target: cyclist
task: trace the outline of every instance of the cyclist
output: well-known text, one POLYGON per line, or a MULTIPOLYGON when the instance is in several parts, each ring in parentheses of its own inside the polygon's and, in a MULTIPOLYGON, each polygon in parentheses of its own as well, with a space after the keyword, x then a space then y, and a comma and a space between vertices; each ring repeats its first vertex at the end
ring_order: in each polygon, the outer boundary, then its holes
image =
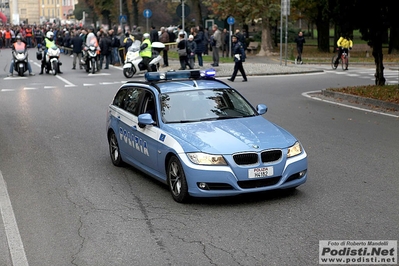
MULTIPOLYGON (((338 55, 336 60, 334 64, 335 64, 335 67, 337 67, 339 63, 339 59, 341 58, 342 53, 344 53, 344 52, 348 55, 349 50, 352 49, 353 43, 353 41, 349 38, 348 34, 344 34, 346 35, 340 37, 337 42, 338 50, 338 55)), ((347 66, 346 69, 347 71, 347 66)))

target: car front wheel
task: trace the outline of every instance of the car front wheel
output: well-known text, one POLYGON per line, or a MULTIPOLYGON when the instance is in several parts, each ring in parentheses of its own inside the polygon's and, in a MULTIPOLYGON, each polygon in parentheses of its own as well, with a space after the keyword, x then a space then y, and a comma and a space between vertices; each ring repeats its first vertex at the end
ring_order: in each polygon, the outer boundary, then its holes
POLYGON ((173 198, 176 202, 182 203, 186 202, 189 198, 187 181, 185 176, 184 171, 180 162, 176 156, 172 156, 169 160, 167 170, 167 182, 173 198))
POLYGON ((121 166, 123 162, 121 158, 121 156, 117 138, 114 132, 112 131, 109 138, 109 149, 110 155, 112 162, 115 166, 121 166))

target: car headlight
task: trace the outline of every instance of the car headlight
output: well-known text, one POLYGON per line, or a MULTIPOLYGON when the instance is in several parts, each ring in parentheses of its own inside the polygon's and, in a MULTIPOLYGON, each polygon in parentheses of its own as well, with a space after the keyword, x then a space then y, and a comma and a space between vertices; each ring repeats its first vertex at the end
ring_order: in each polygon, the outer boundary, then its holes
POLYGON ((227 165, 226 161, 224 160, 223 156, 219 155, 215 155, 202 153, 187 153, 187 155, 191 162, 195 164, 202 165, 227 165))
POLYGON ((300 144, 298 143, 300 142, 296 142, 294 145, 288 148, 287 156, 288 158, 298 155, 302 153, 302 148, 300 144))

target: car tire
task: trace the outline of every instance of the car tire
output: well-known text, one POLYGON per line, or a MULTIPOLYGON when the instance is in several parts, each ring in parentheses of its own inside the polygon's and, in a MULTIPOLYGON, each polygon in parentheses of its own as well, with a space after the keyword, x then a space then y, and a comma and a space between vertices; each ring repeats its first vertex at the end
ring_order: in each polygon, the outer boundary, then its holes
POLYGON ((123 164, 123 160, 122 160, 117 138, 114 132, 113 131, 110 133, 109 140, 109 150, 112 163, 116 166, 120 166, 123 164))
POLYGON ((184 171, 182 166, 180 162, 176 156, 172 156, 169 160, 168 162, 167 169, 167 182, 173 198, 176 202, 182 203, 187 202, 189 198, 188 187, 184 171))

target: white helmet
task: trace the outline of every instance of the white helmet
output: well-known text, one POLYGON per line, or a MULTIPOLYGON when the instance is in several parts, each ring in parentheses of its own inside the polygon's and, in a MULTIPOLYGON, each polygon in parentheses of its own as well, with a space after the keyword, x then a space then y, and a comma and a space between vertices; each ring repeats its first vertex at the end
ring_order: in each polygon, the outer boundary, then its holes
POLYGON ((143 36, 144 39, 149 39, 150 38, 150 34, 148 33, 144 33, 143 36))
POLYGON ((51 38, 53 38, 54 34, 53 32, 49 31, 46 33, 46 37, 50 39, 51 38))

